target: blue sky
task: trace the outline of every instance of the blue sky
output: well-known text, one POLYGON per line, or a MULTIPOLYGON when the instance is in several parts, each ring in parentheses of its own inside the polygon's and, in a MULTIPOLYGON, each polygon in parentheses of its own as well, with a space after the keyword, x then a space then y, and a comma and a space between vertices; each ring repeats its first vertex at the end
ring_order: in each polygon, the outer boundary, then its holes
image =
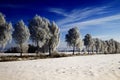
POLYGON ((45 17, 51 20, 52 21, 54 20, 58 25, 60 29, 61 35, 61 39, 59 47, 66 47, 65 39, 65 35, 69 29, 76 26, 80 29, 81 36, 82 38, 86 35, 84 34, 90 33, 94 38, 96 37, 105 40, 113 38, 114 39, 120 42, 120 4, 120 0, 33 0, 1 0, 0 3, 0 12, 1 12, 6 15, 6 19, 14 24, 15 23, 19 20, 23 19, 26 24, 28 24, 28 22, 33 16, 37 14, 43 17, 45 17))

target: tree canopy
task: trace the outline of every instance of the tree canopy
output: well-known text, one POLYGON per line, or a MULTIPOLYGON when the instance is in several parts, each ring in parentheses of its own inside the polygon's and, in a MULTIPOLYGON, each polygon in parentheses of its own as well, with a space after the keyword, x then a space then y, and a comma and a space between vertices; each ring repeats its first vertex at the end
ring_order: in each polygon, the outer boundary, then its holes
POLYGON ((12 24, 11 23, 7 23, 3 14, 1 12, 0 15, 0 46, 4 48, 8 42, 11 42, 12 38, 12 30, 13 32, 12 24))

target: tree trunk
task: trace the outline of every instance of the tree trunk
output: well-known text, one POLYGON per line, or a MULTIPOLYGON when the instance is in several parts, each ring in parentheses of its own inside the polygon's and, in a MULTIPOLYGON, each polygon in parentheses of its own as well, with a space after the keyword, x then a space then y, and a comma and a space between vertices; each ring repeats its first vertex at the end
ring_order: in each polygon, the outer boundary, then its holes
POLYGON ((51 56, 51 52, 50 43, 49 46, 49 56, 51 56))
POLYGON ((22 44, 20 44, 20 50, 21 48, 20 55, 22 58, 23 49, 22 48, 22 44))
POLYGON ((94 54, 94 47, 92 47, 92 54, 94 54))
POLYGON ((75 45, 74 43, 73 50, 73 54, 74 56, 75 49, 75 45))
POLYGON ((79 47, 79 55, 81 51, 81 50, 79 47))
POLYGON ((41 52, 45 53, 45 46, 43 46, 43 51, 41 52))
POLYGON ((85 51, 84 49, 84 54, 87 54, 88 50, 88 49, 87 45, 85 51))
POLYGON ((96 55, 97 53, 97 46, 96 48, 96 55))
POLYGON ((36 56, 38 56, 39 48, 39 42, 37 40, 37 49, 36 56))
POLYGON ((89 55, 89 46, 87 46, 87 51, 89 55))

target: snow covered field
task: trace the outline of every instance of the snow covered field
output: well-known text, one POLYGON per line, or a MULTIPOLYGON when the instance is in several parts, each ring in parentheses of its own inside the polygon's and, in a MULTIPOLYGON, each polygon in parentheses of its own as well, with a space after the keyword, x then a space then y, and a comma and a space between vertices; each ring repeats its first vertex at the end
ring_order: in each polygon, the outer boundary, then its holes
POLYGON ((58 58, 42 59, 34 60, 22 61, 4 62, 0 62, 0 80, 120 80, 120 54, 113 54, 111 55, 99 55, 81 56, 70 57, 58 58))

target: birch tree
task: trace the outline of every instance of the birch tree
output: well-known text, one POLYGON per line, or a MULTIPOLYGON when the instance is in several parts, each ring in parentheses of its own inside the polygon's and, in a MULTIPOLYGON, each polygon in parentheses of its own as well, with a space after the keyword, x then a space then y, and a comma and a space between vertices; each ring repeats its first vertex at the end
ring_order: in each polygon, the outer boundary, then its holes
POLYGON ((79 44, 80 36, 79 31, 77 27, 73 28, 69 29, 69 30, 65 37, 65 41, 67 42, 68 46, 72 46, 73 48, 73 56, 75 51, 75 47, 77 47, 78 42, 79 44))
POLYGON ((20 54, 21 52, 20 56, 22 56, 23 51, 22 47, 23 49, 23 44, 28 41, 30 34, 27 26, 24 24, 23 20, 20 21, 14 25, 14 29, 13 36, 15 42, 20 46, 21 50, 21 51, 20 54))
POLYGON ((90 48, 92 44, 92 36, 90 34, 86 34, 83 40, 84 40, 84 44, 86 47, 87 52, 88 50, 88 54, 89 54, 90 48))

